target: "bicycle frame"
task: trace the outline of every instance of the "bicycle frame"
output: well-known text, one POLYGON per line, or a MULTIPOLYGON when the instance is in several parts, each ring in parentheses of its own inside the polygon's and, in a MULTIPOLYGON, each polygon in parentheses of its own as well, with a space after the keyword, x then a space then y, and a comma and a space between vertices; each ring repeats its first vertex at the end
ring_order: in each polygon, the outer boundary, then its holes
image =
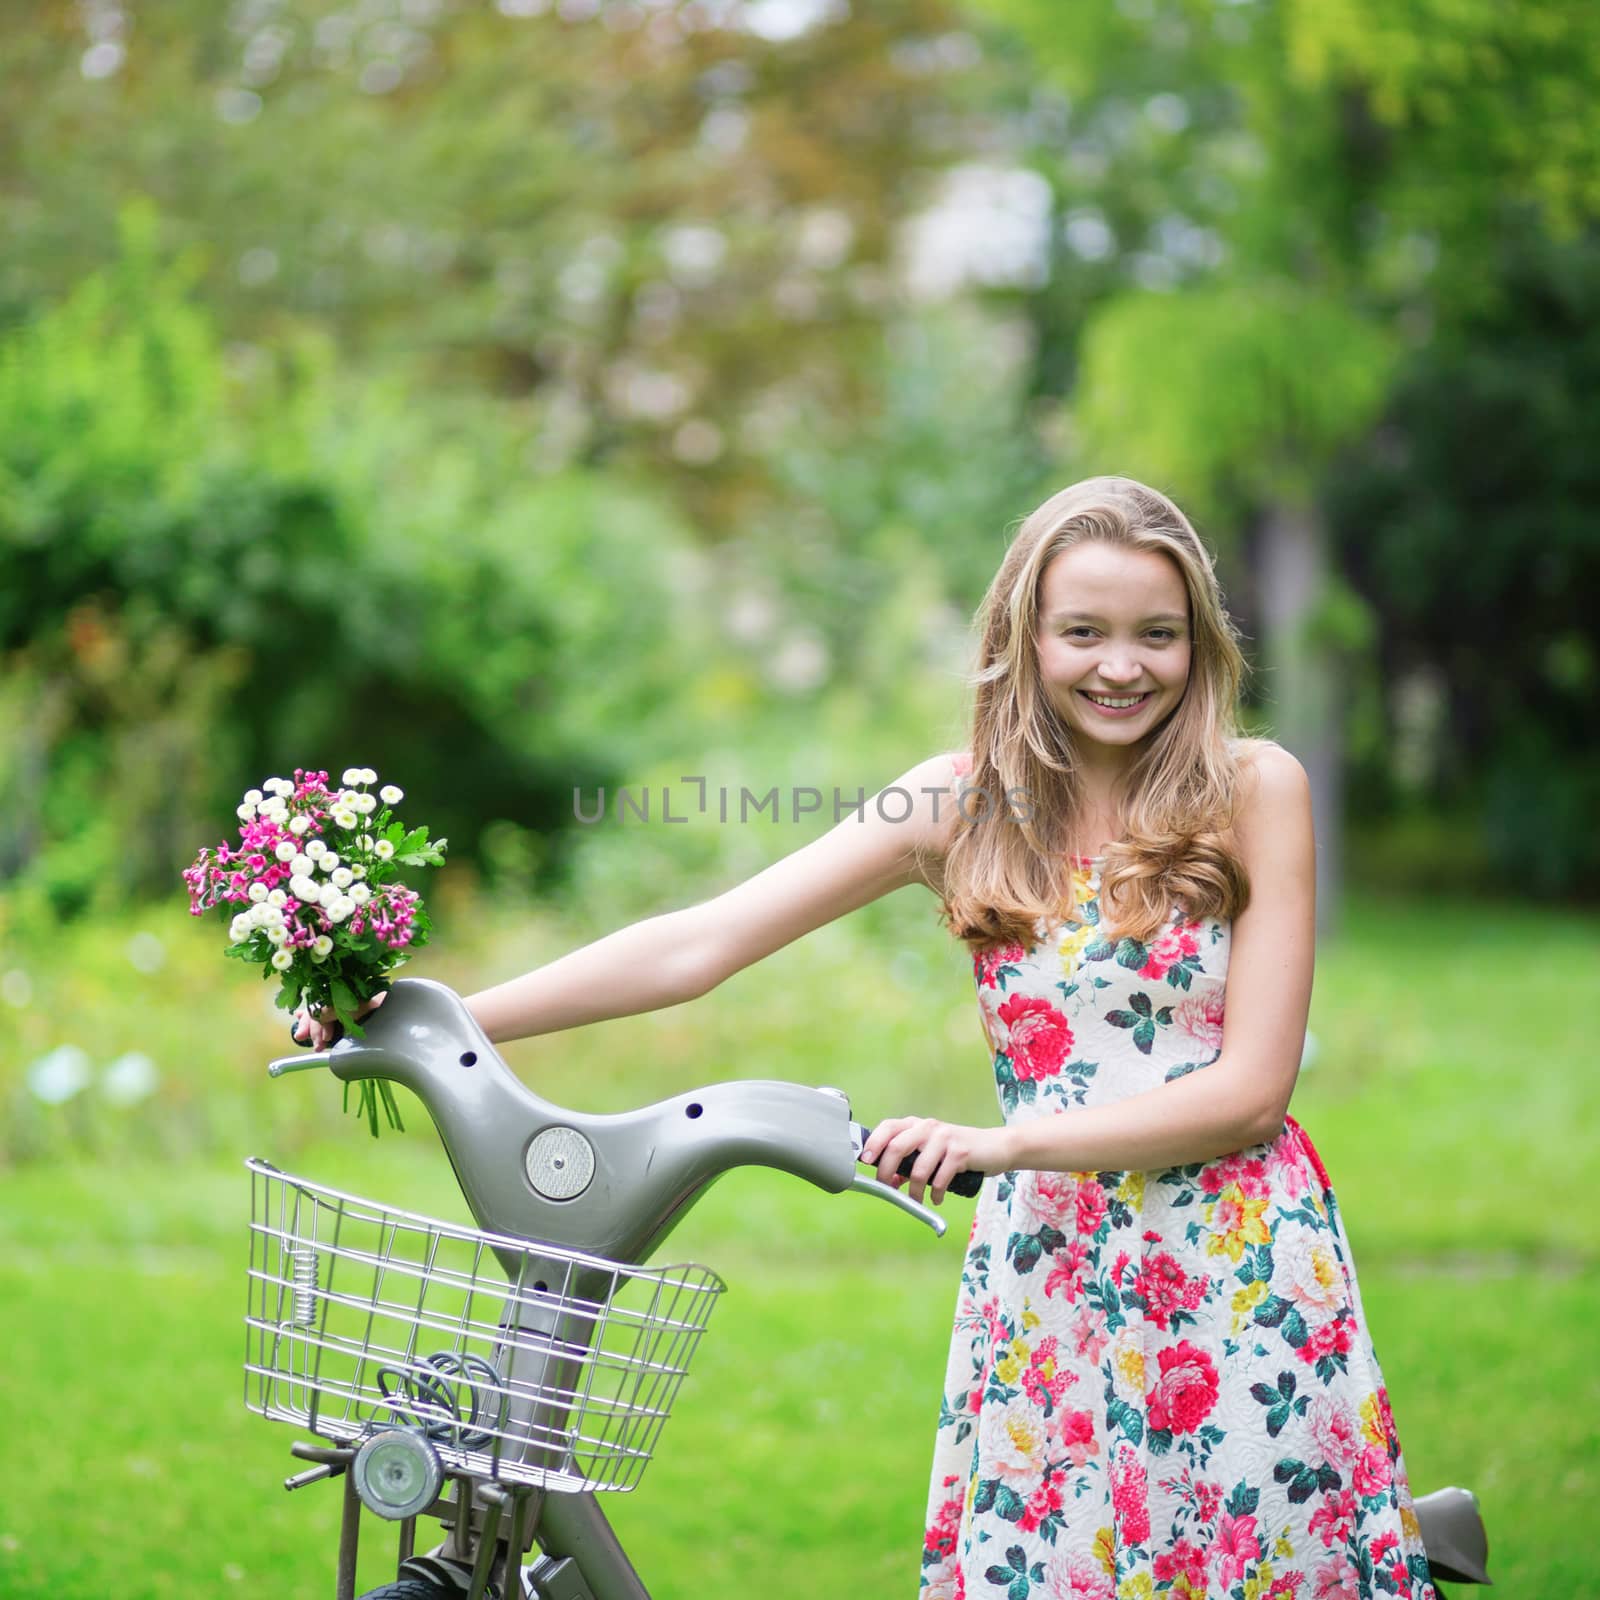
MULTIPOLYGON (((789 1173, 833 1194, 852 1189, 880 1197, 944 1233, 942 1217, 856 1169, 861 1134, 842 1091, 760 1080, 716 1084, 621 1115, 580 1114, 545 1101, 513 1075, 453 990, 429 980, 408 979, 395 983, 381 1008, 366 1019, 364 1038, 343 1038, 328 1050, 274 1060, 271 1075, 324 1067, 343 1082, 382 1077, 403 1084, 423 1102, 438 1131, 468 1205, 514 1290, 501 1321, 511 1365, 505 1384, 519 1394, 574 1395, 574 1367, 595 1337, 595 1320, 578 1326, 570 1305, 606 1307, 617 1289, 619 1266, 644 1265, 715 1179, 735 1167, 761 1165, 789 1173), (572 1293, 558 1301, 544 1290, 558 1280, 572 1293)), ((411 1557, 416 1515, 435 1515, 450 1528, 445 1554, 472 1568, 468 1600, 480 1600, 498 1563, 503 1597, 512 1597, 523 1557, 537 1542, 544 1555, 531 1571, 537 1592, 551 1600, 650 1600, 647 1590, 617 1540, 591 1486, 570 1493, 565 1477, 507 1460, 535 1481, 495 1481, 503 1463, 497 1456, 486 1473, 456 1469, 446 1472, 431 1502, 401 1519, 400 1560, 411 1557)), ((355 1482, 358 1446, 348 1429, 328 1448, 296 1444, 295 1454, 316 1464, 285 1487, 343 1474, 346 1480, 336 1600, 353 1600, 360 1503, 355 1482)), ((519 1438, 560 1428, 561 1403, 540 1400, 550 1415, 519 1419, 519 1438)), ((277 1281, 280 1302, 295 1285, 277 1281)))

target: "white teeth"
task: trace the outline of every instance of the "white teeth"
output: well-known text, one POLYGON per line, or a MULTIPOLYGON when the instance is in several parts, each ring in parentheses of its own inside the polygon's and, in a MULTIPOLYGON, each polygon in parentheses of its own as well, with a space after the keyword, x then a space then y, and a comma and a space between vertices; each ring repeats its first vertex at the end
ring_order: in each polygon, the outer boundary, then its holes
POLYGON ((1146 695, 1140 695, 1124 698, 1112 698, 1095 695, 1085 690, 1086 697, 1091 699, 1095 703, 1111 708, 1126 708, 1137 704, 1144 699, 1146 695))

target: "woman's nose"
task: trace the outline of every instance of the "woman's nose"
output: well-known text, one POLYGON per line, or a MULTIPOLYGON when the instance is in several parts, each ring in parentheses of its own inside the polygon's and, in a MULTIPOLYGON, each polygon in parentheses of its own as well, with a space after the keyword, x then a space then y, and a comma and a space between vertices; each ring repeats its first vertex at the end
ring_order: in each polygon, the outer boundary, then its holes
POLYGON ((1109 684, 1130 684, 1137 681, 1142 675, 1142 669, 1137 661, 1126 655, 1107 656, 1101 660, 1097 668, 1100 678, 1109 684))

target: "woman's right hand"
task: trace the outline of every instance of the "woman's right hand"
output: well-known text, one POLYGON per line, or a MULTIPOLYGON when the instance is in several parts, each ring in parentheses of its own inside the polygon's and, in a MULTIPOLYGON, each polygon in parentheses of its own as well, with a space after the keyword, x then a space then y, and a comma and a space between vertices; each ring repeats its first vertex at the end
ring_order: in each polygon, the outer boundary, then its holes
MULTIPOLYGON (((332 1008, 323 1008, 314 1016, 303 1006, 296 1012, 292 1026, 292 1035, 297 1044, 319 1050, 329 1047, 343 1034, 342 1026, 332 1008)), ((380 992, 363 1003, 354 1014, 358 1022, 382 1004, 387 992, 380 992)))

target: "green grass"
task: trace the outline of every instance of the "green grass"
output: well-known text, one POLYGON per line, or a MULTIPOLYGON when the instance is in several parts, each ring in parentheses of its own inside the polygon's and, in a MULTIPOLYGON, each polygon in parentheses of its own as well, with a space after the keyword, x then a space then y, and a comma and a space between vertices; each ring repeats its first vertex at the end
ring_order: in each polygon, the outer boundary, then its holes
MULTIPOLYGON (((239 1158, 261 1152, 305 1174, 441 1215, 462 1214, 445 1159, 413 1101, 406 1135, 374 1143, 338 1118, 333 1087, 306 1077, 267 1084, 258 1068, 283 1037, 254 990, 185 927, 169 937, 167 970, 144 976, 122 958, 133 924, 87 930, 31 955, 32 1005, 1 1013, 0 1090, 14 1111, 0 1184, 0 1291, 14 1399, 5 1496, 0 1497, 0 1595, 18 1600, 329 1594, 339 1497, 325 1485, 285 1495, 292 1429, 245 1412, 241 1368, 247 1181, 239 1158), (164 1072, 154 1102, 126 1112, 92 1099, 49 1111, 29 1102, 22 1071, 38 1052, 77 1038, 97 1062, 143 1047, 164 1072)), ((1311 1027, 1319 1050, 1295 1100, 1337 1183, 1415 1487, 1464 1482, 1482 1495, 1501 1595, 1600 1595, 1600 1549, 1586 1512, 1600 1486, 1600 1372, 1593 1359, 1600 1304, 1594 1019, 1600 1012, 1600 921, 1519 908, 1397 904, 1360 907, 1321 958, 1311 1027)), ((923 1496, 961 1246, 855 1197, 829 1197, 769 1173, 739 1173, 717 1185, 667 1245, 668 1258, 706 1260, 730 1281, 642 1487, 606 1502, 642 1572, 660 1595, 914 1594, 923 1496)), ((994 1115, 965 968, 919 903, 905 895, 805 941, 693 1006, 518 1045, 507 1053, 554 1100, 609 1109, 721 1077, 768 1076, 845 1085, 866 1118, 919 1106, 969 1118, 994 1115)), ((417 969, 467 987, 531 964, 570 944, 548 918, 492 918, 417 969)), ((367 1518, 363 1584, 381 1582, 393 1532, 367 1518)))

